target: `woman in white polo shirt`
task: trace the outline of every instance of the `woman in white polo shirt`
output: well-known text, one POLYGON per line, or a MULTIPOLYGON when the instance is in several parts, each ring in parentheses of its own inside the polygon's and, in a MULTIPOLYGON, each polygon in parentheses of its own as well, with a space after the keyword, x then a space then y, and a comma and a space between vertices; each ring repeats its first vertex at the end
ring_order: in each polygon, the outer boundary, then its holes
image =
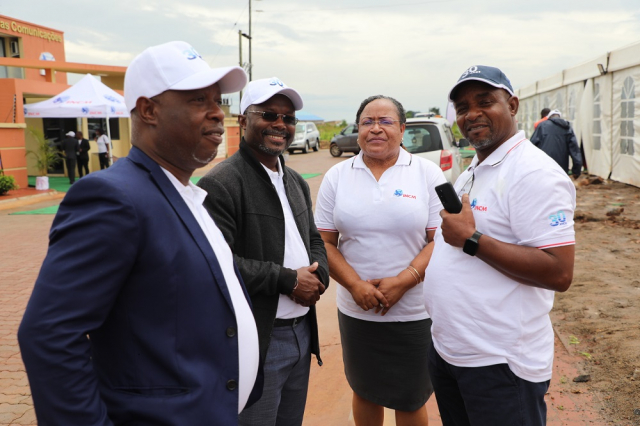
POLYGON ((428 420, 425 404, 433 390, 428 373, 427 354, 431 339, 430 330, 431 323, 422 298, 422 280, 433 249, 433 237, 440 220, 439 212, 443 208, 433 188, 446 181, 442 172, 435 164, 400 149, 405 126, 405 112, 400 102, 385 96, 373 96, 363 101, 357 113, 359 154, 332 167, 324 178, 316 202, 316 224, 326 245, 331 275, 339 284, 337 300, 345 373, 353 392, 353 412, 356 424, 382 424, 384 414, 383 407, 395 409, 397 425, 426 425, 428 420))

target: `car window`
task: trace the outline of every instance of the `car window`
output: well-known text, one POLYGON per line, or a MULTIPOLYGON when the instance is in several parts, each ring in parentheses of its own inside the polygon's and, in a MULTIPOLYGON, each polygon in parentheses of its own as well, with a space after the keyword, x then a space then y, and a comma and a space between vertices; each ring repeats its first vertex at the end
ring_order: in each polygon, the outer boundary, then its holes
POLYGON ((296 127, 295 132, 298 133, 304 133, 305 129, 304 125, 302 124, 297 124, 296 127))
POLYGON ((307 125, 307 130, 308 132, 312 132, 313 130, 313 126, 314 125, 311 124, 307 125))
POLYGON ((354 129, 355 127, 354 125, 350 125, 343 130, 343 134, 349 134, 354 133, 354 129))
POLYGON ((439 131, 436 125, 430 124, 415 124, 411 126, 407 125, 403 139, 403 144, 409 153, 418 153, 442 150, 442 142, 439 131))

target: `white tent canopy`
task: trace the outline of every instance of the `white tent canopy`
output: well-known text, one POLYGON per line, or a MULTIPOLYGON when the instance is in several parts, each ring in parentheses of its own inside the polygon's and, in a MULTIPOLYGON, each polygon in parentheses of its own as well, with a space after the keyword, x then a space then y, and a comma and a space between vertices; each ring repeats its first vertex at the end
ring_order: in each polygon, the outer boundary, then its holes
POLYGON ((78 82, 68 89, 48 100, 32 104, 25 104, 25 117, 30 118, 75 118, 79 117, 98 118, 129 117, 129 112, 124 101, 124 97, 102 83, 89 73, 78 82))

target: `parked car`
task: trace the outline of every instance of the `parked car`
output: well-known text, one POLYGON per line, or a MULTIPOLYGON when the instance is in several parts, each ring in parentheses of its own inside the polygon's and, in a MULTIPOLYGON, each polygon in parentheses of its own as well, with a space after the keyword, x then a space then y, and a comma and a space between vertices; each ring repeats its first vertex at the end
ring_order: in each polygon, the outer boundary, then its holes
POLYGON ((296 150, 300 150, 304 153, 308 153, 310 149, 318 151, 320 142, 319 139, 320 134, 316 126, 313 122, 298 122, 296 125, 294 140, 288 149, 288 153, 292 153, 296 150))
POLYGON ((440 166, 447 180, 453 183, 457 179, 461 172, 461 159, 455 138, 446 119, 439 117, 420 117, 416 118, 407 119, 403 142, 404 147, 411 153, 425 158, 440 166))
POLYGON ((333 157, 337 157, 341 156, 343 152, 352 152, 356 154, 361 150, 357 143, 358 133, 358 127, 354 124, 350 124, 330 140, 330 153, 333 157))

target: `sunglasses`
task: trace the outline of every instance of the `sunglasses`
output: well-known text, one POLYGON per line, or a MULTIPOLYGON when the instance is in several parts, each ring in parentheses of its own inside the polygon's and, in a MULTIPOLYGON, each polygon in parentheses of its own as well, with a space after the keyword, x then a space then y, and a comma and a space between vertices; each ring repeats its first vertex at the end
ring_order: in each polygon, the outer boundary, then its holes
POLYGON ((266 111, 246 111, 250 113, 260 114, 262 118, 266 121, 271 122, 276 122, 280 117, 285 125, 293 125, 297 124, 299 120, 294 116, 266 111))

